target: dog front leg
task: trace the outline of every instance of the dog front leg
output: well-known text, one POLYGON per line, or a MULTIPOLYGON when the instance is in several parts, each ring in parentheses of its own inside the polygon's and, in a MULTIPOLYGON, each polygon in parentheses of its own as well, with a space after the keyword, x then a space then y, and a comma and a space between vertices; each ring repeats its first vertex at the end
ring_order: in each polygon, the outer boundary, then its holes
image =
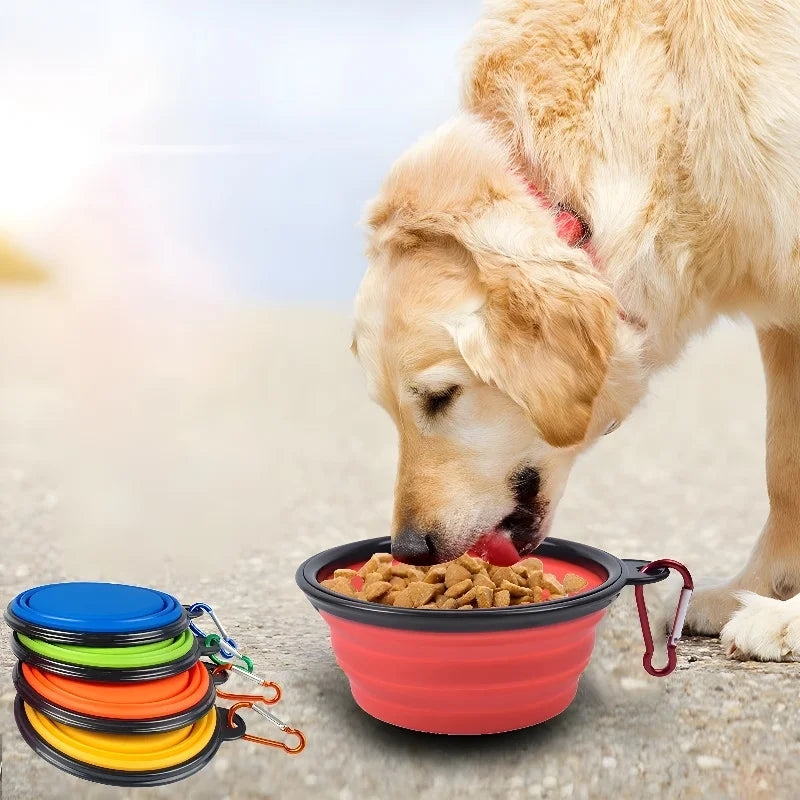
POLYGON ((686 629, 702 634, 722 634, 723 643, 732 657, 768 660, 800 660, 800 332, 781 329, 769 329, 758 334, 767 385, 767 480, 770 503, 770 514, 763 531, 744 569, 727 584, 697 592, 690 607, 686 629))

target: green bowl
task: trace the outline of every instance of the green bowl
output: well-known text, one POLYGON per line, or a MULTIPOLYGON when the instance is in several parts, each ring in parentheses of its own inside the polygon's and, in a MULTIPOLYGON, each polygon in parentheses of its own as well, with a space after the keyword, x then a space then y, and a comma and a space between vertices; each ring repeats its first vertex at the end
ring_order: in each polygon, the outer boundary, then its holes
POLYGON ((192 666, 200 656, 208 654, 190 631, 186 630, 178 636, 156 643, 123 647, 93 647, 81 645, 56 644, 27 636, 17 632, 12 637, 12 650, 19 659, 50 672, 84 679, 107 681, 148 680, 176 674, 192 666))
POLYGON ((31 638, 23 634, 17 636, 25 647, 37 654, 60 661, 83 666, 114 668, 132 668, 159 665, 182 657, 192 649, 194 642, 194 636, 187 630, 177 637, 156 643, 123 647, 94 647, 75 645, 59 645, 31 638))

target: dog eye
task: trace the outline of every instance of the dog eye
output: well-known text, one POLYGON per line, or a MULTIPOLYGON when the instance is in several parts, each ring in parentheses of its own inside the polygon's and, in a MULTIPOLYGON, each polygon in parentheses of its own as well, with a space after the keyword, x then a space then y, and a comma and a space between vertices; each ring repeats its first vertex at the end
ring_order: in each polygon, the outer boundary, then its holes
POLYGON ((433 417, 443 412, 452 402, 461 390, 461 386, 453 385, 444 390, 431 393, 423 393, 423 404, 426 415, 433 417))

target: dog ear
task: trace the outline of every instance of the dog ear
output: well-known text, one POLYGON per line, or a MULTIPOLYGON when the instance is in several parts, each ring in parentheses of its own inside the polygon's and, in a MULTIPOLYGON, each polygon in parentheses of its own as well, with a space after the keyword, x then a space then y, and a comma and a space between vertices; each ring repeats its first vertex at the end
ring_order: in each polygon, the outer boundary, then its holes
POLYGON ((593 405, 604 381, 614 342, 618 306, 609 288, 595 274, 585 252, 568 246, 554 234, 551 220, 538 218, 540 209, 522 208, 515 201, 498 200, 475 218, 468 216, 449 227, 473 257, 486 302, 476 312, 465 314, 448 325, 464 360, 477 376, 502 390, 526 411, 546 441, 556 447, 575 445, 584 439, 590 422, 593 405))
POLYGON ((526 411, 550 445, 567 446, 579 443, 586 435, 594 403, 605 378, 616 332, 617 306, 609 287, 597 276, 585 251, 570 246, 558 237, 551 214, 528 190, 515 173, 509 154, 485 124, 471 117, 458 117, 408 152, 394 167, 367 216, 371 234, 367 252, 373 257, 383 250, 400 255, 455 240, 465 252, 469 284, 477 283, 476 292, 484 302, 478 311, 450 316, 445 320, 467 364, 482 380, 495 384, 526 411))

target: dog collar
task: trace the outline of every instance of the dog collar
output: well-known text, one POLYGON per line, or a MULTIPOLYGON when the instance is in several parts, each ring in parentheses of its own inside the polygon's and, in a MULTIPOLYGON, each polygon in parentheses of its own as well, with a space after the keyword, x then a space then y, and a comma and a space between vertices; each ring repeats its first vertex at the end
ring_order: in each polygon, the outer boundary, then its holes
MULTIPOLYGON (((572 247, 587 249, 592 236, 592 231, 589 223, 571 207, 564 203, 552 204, 544 193, 532 184, 528 184, 529 191, 546 209, 555 211, 555 218, 556 230, 559 237, 572 247)), ((590 256, 594 262, 594 254, 589 252, 590 256)))

